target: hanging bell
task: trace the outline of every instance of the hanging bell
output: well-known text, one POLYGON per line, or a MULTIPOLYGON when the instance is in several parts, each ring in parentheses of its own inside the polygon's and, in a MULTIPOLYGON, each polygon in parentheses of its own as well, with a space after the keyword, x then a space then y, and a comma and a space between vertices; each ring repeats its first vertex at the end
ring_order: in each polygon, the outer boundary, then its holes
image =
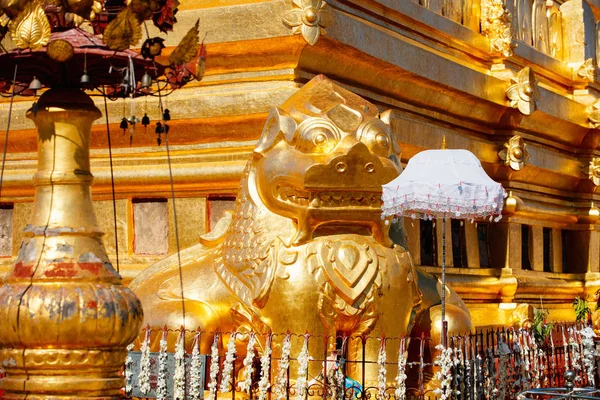
POLYGON ((146 113, 145 113, 141 121, 141 124, 145 127, 150 124, 150 120, 146 113))
POLYGON ((86 85, 90 83, 91 81, 90 77, 84 72, 80 79, 80 83, 83 85, 86 85))
POLYGON ((29 89, 32 90, 39 90, 43 87, 40 81, 34 76, 34 77, 29 86, 29 89))
POLYGON ((141 83, 141 88, 145 88, 143 89, 149 88, 152 84, 152 80, 149 74, 147 72, 142 76, 141 83))
POLYGON ((160 146, 162 141, 161 139, 161 135, 164 131, 164 129, 161 123, 159 122, 157 122, 155 131, 157 135, 157 142, 158 146, 160 146))
POLYGON ((171 119, 170 114, 170 113, 169 109, 165 109, 163 113, 163 120, 165 121, 169 121, 171 119))
POLYGON ((123 118, 120 123, 120 130, 121 128, 124 132, 125 134, 125 131, 128 127, 128 122, 126 118, 123 118))
POLYGON ((133 125, 138 123, 140 122, 138 118, 134 115, 133 115, 131 116, 127 119, 128 122, 133 125))

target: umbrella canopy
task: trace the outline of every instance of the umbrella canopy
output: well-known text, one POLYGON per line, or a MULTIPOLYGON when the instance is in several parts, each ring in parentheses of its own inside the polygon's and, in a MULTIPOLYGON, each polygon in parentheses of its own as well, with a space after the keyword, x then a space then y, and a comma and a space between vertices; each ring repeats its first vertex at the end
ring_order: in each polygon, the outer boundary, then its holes
POLYGON ((383 207, 382 218, 393 216, 407 216, 415 218, 429 219, 441 217, 466 219, 501 218, 503 203, 506 193, 501 184, 494 181, 486 174, 476 156, 467 150, 447 150, 427 150, 419 153, 410 159, 406 168, 397 178, 383 186, 383 207))

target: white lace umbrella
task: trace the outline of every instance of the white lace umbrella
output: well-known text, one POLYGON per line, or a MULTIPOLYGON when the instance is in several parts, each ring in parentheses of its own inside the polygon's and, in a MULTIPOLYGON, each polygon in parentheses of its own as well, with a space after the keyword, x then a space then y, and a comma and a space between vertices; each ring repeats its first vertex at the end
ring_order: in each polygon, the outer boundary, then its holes
POLYGON ((446 341, 445 306, 445 297, 446 279, 445 275, 446 253, 446 218, 468 219, 472 221, 476 219, 500 220, 504 200, 506 193, 501 184, 494 181, 487 175, 476 156, 467 150, 443 150, 424 150, 411 158, 405 170, 394 180, 383 186, 383 207, 382 218, 393 216, 427 219, 441 218, 443 223, 442 232, 442 338, 444 346, 446 341))

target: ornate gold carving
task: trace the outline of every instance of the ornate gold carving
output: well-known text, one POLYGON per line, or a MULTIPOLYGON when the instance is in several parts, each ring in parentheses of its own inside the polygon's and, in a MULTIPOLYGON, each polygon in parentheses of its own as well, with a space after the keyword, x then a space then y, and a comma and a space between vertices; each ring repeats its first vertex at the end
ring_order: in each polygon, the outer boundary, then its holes
POLYGON ((590 127, 595 129, 600 127, 600 99, 599 99, 590 107, 588 115, 589 125, 590 127))
POLYGON ((511 23, 511 17, 506 8, 503 0, 482 0, 481 5, 481 33, 490 40, 491 52, 500 53, 505 57, 509 57, 513 54, 512 45, 512 41, 513 37, 511 23))
POLYGON ((21 49, 25 49, 29 48, 33 50, 45 46, 49 40, 51 32, 50 24, 42 7, 38 2, 32 1, 19 13, 17 17, 10 26, 11 37, 16 46, 21 49))
POLYGON ((516 76, 511 78, 513 84, 508 87, 506 91, 506 94, 510 101, 510 105, 512 108, 516 108, 525 115, 531 115, 535 109, 535 97, 536 93, 534 73, 529 67, 526 67, 518 72, 516 76))
POLYGON ((596 73, 596 66, 594 61, 591 57, 584 62, 580 65, 574 69, 574 79, 584 80, 590 82, 594 82, 596 73))
POLYGON ((508 142, 504 144, 504 148, 498 154, 500 158, 504 161, 504 165, 510 166, 514 170, 519 170, 523 168, 525 161, 529 158, 529 154, 526 149, 526 145, 521 137, 515 134, 508 142))
POLYGON ((141 40, 142 32, 140 23, 135 15, 130 8, 126 8, 120 12, 114 20, 112 20, 104 31, 103 36, 104 43, 112 50, 124 50, 136 45, 141 40))
POLYGON ((600 157, 593 157, 589 162, 588 166, 584 167, 583 171, 594 184, 596 186, 600 186, 600 157))
MULTIPOLYGON (((401 168, 392 159, 399 154, 389 127, 389 113, 379 114, 377 107, 319 75, 305 85, 281 106, 269 114, 261 136, 244 172, 232 217, 223 241, 203 242, 210 246, 197 253, 193 260, 183 263, 186 310, 192 310, 186 316, 187 326, 199 326, 206 331, 239 329, 243 326, 259 326, 260 330, 304 332, 308 330, 313 334, 344 332, 351 334, 374 332, 397 336, 405 335, 418 305, 423 304, 417 321, 433 321, 421 316, 440 301, 435 278, 425 274, 417 275, 407 251, 397 246, 393 248, 388 229, 381 219, 381 185, 397 176, 401 168), (428 289, 421 292, 419 283, 428 289)), ((148 269, 129 285, 141 298, 148 315, 146 321, 153 326, 162 326, 180 314, 181 306, 178 265, 173 259, 166 259, 148 269)), ((458 331, 469 331, 468 313, 455 296, 448 296, 462 315, 456 326, 458 331)))
POLYGON ((285 25, 292 29, 294 34, 301 33, 303 37, 310 45, 314 45, 318 40, 321 34, 325 34, 325 28, 331 23, 331 17, 328 12, 325 1, 319 0, 293 0, 293 10, 287 13, 284 17, 283 21, 285 25))

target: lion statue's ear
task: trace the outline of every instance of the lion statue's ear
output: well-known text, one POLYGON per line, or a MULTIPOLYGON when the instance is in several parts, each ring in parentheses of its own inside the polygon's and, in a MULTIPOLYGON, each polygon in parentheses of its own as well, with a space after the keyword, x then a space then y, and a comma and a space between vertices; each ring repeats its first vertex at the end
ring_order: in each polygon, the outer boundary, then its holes
POLYGON ((379 119, 385 123, 389 127, 390 131, 390 136, 392 139, 393 152, 398 156, 401 154, 401 150, 395 137, 395 131, 393 128, 395 121, 398 121, 394 110, 389 109, 379 114, 379 119))
POLYGON ((285 140, 292 145, 297 125, 294 119, 286 115, 284 111, 278 108, 273 107, 270 112, 264 127, 260 138, 255 149, 256 152, 262 153, 266 151, 276 144, 281 140, 285 140))

